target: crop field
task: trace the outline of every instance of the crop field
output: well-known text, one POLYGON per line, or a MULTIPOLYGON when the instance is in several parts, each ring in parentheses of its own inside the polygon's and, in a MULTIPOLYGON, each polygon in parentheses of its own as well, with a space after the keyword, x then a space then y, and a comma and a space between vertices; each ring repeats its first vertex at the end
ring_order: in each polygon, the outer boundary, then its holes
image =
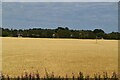
POLYGON ((85 75, 90 74, 91 76, 98 72, 101 74, 104 72, 108 72, 110 76, 112 73, 113 72, 117 72, 118 64, 118 41, 116 40, 98 40, 97 44, 96 41, 97 40, 83 39, 59 39, 39 38, 15 38, 5 37, 7 38, 2 38, 2 73, 4 74, 8 74, 11 76, 16 76, 20 75, 25 72, 34 72, 38 70, 42 77, 45 73, 45 70, 49 73, 55 72, 54 73, 57 77, 58 75, 65 76, 66 74, 70 75, 68 77, 72 76, 72 74, 70 73, 78 74, 80 71, 84 73, 85 75))

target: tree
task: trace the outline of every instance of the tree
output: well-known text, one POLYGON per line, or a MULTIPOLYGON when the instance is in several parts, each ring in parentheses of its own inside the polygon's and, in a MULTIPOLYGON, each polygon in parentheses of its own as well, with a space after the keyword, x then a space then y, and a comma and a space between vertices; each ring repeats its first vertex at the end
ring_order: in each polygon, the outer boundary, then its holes
POLYGON ((106 33, 101 29, 95 29, 93 32, 97 34, 98 33, 106 33))
POLYGON ((99 39, 104 37, 105 33, 102 29, 96 29, 92 32, 95 33, 97 38, 99 38, 99 39))
POLYGON ((100 38, 109 39, 120 39, 120 33, 118 32, 106 33, 101 29, 96 29, 92 31, 90 30, 69 30, 69 29, 68 27, 62 28, 64 27, 59 27, 55 29, 43 29, 39 28, 27 29, 23 30, 21 29, 17 30, 15 29, 1 28, 0 29, 2 29, 2 36, 5 37, 17 37, 18 34, 22 34, 23 37, 30 37, 45 38, 54 38, 52 37, 57 38, 71 38, 86 39, 96 39, 97 36, 97 39, 102 39, 100 38))

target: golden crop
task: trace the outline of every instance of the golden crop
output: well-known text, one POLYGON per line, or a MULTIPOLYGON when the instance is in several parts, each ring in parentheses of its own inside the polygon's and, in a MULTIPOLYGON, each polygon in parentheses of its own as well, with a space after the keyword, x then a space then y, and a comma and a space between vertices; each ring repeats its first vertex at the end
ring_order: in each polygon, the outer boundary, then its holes
POLYGON ((117 72, 118 60, 118 41, 116 40, 98 40, 97 44, 96 41, 97 40, 92 40, 72 39, 58 39, 38 38, 2 38, 2 70, 3 74, 10 74, 8 75, 15 76, 20 75, 26 71, 27 72, 33 72, 37 70, 38 70, 42 77, 45 73, 45 69, 49 72, 54 72, 56 76, 57 75, 65 76, 66 74, 70 75, 68 77, 72 75, 71 73, 78 74, 80 71, 84 73, 84 74, 88 74, 92 75, 95 73, 101 72, 99 73, 106 72, 111 73, 115 71, 116 72, 117 72))

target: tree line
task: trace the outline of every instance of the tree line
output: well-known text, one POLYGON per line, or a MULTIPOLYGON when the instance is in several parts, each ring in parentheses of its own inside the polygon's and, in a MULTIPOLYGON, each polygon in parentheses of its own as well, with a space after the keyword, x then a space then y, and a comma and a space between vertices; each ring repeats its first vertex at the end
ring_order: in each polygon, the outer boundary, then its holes
POLYGON ((55 29, 43 29, 39 28, 25 29, 18 29, 20 30, 15 29, 1 28, 0 28, 2 31, 2 37, 26 37, 41 38, 69 38, 84 39, 97 39, 95 38, 100 39, 116 39, 116 40, 120 39, 120 33, 118 32, 105 33, 102 29, 88 30, 74 30, 67 28, 69 27, 62 28, 64 27, 59 27, 55 29))

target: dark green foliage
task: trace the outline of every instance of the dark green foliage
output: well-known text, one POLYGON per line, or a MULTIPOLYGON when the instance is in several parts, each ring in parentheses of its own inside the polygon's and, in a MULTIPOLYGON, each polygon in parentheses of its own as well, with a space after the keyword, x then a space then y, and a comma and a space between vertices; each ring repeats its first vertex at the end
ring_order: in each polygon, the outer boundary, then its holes
POLYGON ((92 31, 93 30, 71 30, 67 27, 63 28, 64 27, 59 27, 55 29, 43 29, 39 28, 27 29, 24 30, 20 29, 19 30, 13 29, 8 29, 0 28, 1 31, 2 29, 2 36, 5 37, 19 37, 17 36, 27 37, 42 38, 69 38, 84 39, 96 39, 96 35, 97 37, 97 39, 103 39, 101 38, 108 39, 116 39, 116 40, 120 39, 120 33, 116 32, 109 33, 105 33, 102 29, 96 29, 92 31))
POLYGON ((95 29, 93 32, 97 34, 98 33, 103 33, 105 32, 101 29, 95 29))
POLYGON ((80 71, 79 76, 80 80, 83 80, 84 78, 82 71, 81 73, 80 71))

